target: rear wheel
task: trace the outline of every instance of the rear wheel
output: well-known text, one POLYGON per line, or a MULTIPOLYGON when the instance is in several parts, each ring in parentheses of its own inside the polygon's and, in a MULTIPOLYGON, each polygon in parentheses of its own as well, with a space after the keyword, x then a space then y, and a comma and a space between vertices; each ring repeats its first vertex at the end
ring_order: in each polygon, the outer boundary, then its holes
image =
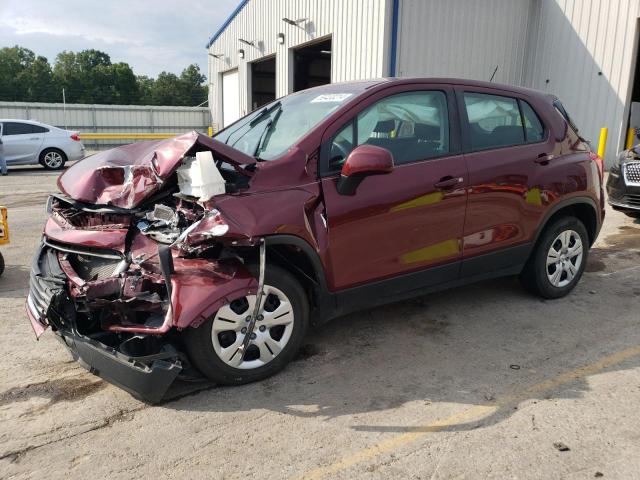
POLYGON ((250 343, 244 353, 240 349, 248 332, 247 327, 255 306, 256 296, 252 295, 240 298, 224 306, 198 328, 186 330, 184 338, 189 357, 197 368, 212 381, 223 384, 236 385, 264 379, 282 369, 293 357, 300 347, 308 325, 308 302, 303 289, 294 277, 285 270, 273 265, 266 265, 264 295, 250 343))
POLYGON ((57 170, 62 169, 67 160, 66 155, 61 150, 53 148, 49 148, 42 151, 40 155, 40 162, 45 169, 53 170, 57 170))
POLYGON ((0 276, 2 275, 5 269, 5 266, 4 259, 1 252, 0 253, 0 276))
POLYGON ((565 217, 557 220, 545 229, 532 255, 520 276, 523 285, 531 292, 548 299, 560 298, 571 292, 580 279, 586 266, 589 244, 589 239, 586 229, 581 221, 574 217, 565 217))

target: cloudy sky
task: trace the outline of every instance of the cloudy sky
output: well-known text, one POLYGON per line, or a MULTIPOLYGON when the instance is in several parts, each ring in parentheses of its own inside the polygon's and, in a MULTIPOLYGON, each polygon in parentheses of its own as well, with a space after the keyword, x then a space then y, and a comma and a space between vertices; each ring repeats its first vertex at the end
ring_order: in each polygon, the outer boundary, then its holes
POLYGON ((219 27, 238 4, 240 0, 109 0, 81 2, 70 0, 0 0, 0 47, 19 45, 33 50, 36 54, 46 56, 52 65, 58 52, 65 50, 77 51, 90 48, 98 49, 109 54, 113 62, 123 61, 129 63, 136 73, 155 77, 161 70, 179 74, 183 68, 192 63, 198 63, 206 74, 207 54, 205 46, 209 37, 219 27))

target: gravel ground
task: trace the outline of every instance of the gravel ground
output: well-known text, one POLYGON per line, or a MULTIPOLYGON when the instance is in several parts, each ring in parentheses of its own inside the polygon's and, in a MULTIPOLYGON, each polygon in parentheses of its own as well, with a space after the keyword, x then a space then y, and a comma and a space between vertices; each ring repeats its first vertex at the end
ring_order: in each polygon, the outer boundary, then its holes
POLYGON ((36 342, 24 312, 30 260, 38 242, 45 215, 43 204, 48 193, 55 190, 55 175, 36 168, 24 168, 0 178, 0 203, 10 207, 11 244, 1 247, 8 266, 0 284, 0 478, 248 478, 474 478, 640 478, 640 225, 617 213, 609 211, 605 227, 591 255, 587 272, 573 294, 559 301, 545 301, 529 296, 513 278, 486 282, 351 315, 310 333, 307 343, 296 360, 279 375, 259 383, 233 388, 211 387, 198 392, 182 391, 160 406, 149 406, 86 372, 73 361, 49 332, 36 342))

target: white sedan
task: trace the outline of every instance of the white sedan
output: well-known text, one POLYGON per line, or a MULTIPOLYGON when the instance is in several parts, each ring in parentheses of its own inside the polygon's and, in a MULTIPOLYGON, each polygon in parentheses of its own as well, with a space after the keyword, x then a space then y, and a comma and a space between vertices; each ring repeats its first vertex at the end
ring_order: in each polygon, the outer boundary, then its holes
POLYGON ((80 139, 78 132, 66 130, 34 121, 7 119, 0 119, 0 135, 3 145, 3 153, 8 166, 40 164, 47 169, 57 170, 62 168, 67 161, 79 160, 85 156, 85 149, 80 139))

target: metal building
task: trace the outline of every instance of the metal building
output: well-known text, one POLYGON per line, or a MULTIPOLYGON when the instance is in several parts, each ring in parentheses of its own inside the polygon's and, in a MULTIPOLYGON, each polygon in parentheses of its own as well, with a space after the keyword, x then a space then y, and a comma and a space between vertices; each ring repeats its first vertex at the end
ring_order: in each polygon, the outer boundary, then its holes
POLYGON ((209 40, 210 104, 215 125, 221 128, 263 104, 289 93, 323 83, 387 76, 457 77, 484 80, 531 87, 559 95, 586 138, 597 143, 600 127, 609 127, 608 163, 625 144, 631 102, 640 100, 640 78, 635 82, 640 0, 243 0, 227 21, 209 40))

